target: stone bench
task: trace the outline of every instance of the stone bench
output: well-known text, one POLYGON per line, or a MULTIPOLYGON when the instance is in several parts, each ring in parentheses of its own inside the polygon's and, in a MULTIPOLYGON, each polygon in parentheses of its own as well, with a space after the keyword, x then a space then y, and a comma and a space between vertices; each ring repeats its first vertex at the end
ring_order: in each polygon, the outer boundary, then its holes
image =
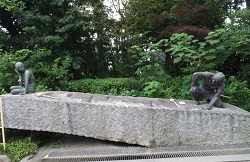
POLYGON ((136 144, 149 147, 170 146, 191 146, 250 143, 250 113, 232 105, 226 104, 226 108, 215 108, 209 111, 205 110, 200 110, 194 101, 184 100, 185 104, 179 104, 179 100, 176 101, 180 107, 178 107, 168 99, 133 97, 124 97, 118 96, 90 94, 73 92, 54 91, 35 94, 19 95, 2 95, 4 118, 4 123, 6 128, 55 132, 70 134, 95 138, 99 139, 136 144))

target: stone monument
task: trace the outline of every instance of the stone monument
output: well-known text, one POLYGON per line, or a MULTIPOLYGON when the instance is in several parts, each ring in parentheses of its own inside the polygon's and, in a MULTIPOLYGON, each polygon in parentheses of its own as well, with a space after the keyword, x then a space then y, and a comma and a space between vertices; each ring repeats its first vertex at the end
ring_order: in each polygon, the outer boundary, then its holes
POLYGON ((215 107, 211 110, 201 110, 199 105, 207 105, 201 102, 198 106, 193 100, 173 100, 156 98, 134 97, 90 94, 86 93, 58 91, 52 91, 48 92, 34 93, 23 95, 1 95, 3 104, 4 122, 6 128, 55 132, 95 138, 98 139, 136 144, 149 147, 171 146, 195 146, 233 144, 241 144, 250 143, 250 113, 230 104, 224 103, 222 108, 215 107))

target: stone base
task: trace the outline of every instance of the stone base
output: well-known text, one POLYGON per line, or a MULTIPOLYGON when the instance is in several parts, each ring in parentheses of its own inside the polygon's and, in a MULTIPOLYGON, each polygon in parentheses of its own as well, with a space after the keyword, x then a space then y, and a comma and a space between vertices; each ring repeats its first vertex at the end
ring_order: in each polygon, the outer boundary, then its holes
POLYGON ((0 155, 0 162, 10 162, 10 159, 6 156, 8 155, 0 155))
POLYGON ((194 101, 184 100, 185 104, 180 104, 180 100, 175 100, 179 107, 168 99, 133 97, 126 97, 106 95, 100 95, 72 92, 55 91, 51 92, 47 92, 23 95, 2 95, 4 118, 4 123, 6 128, 55 132, 70 134, 106 140, 124 142, 131 144, 137 144, 148 147, 169 146, 195 146, 206 145, 231 144, 250 143, 250 113, 236 107, 232 105, 226 104, 226 108, 215 108, 212 110, 199 110, 200 105, 197 106, 194 101))

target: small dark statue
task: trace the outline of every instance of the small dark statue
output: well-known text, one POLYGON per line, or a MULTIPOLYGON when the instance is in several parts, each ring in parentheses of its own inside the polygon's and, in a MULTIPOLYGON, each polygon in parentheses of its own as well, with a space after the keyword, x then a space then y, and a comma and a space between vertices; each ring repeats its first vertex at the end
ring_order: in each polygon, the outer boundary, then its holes
POLYGON ((197 103, 198 106, 200 103, 200 99, 203 98, 207 100, 205 101, 209 104, 204 107, 201 109, 210 110, 211 110, 213 106, 221 108, 223 108, 223 103, 221 99, 220 100, 220 95, 223 91, 225 88, 225 75, 221 72, 214 73, 208 72, 197 72, 193 74, 191 85, 191 89, 190 90, 191 94, 197 103), (197 84, 197 80, 198 78, 202 78, 202 82, 201 85, 198 86, 197 84))
POLYGON ((10 88, 12 96, 13 95, 20 94, 20 95, 32 93, 35 93, 36 87, 36 83, 34 75, 28 70, 24 67, 23 63, 19 62, 18 61, 15 65, 15 71, 18 73, 19 77, 18 83, 19 81, 19 86, 11 86, 10 88), (23 86, 24 84, 24 88, 23 86))

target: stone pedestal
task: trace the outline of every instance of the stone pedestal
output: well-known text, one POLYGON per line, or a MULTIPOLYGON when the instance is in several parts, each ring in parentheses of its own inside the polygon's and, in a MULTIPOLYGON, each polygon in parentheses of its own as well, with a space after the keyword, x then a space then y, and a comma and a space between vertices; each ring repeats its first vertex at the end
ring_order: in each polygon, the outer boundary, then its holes
POLYGON ((175 100, 179 107, 168 99, 133 97, 126 97, 106 95, 98 95, 82 93, 57 91, 58 92, 47 92, 35 94, 19 95, 2 95, 5 128, 9 128, 42 131, 57 132, 76 135, 89 137, 106 140, 123 142, 151 147, 168 146, 181 146, 231 144, 250 143, 250 113, 229 104, 225 104, 227 108, 215 108, 212 110, 199 110, 200 105, 197 106, 194 101, 186 100, 185 101, 175 100), (182 102, 186 104, 179 104, 182 102))

